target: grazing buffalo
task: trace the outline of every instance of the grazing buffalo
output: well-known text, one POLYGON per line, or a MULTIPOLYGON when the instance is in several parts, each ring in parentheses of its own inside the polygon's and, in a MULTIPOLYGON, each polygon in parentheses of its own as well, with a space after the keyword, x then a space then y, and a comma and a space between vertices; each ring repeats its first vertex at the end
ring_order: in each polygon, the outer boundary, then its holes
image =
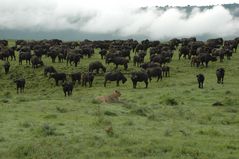
POLYGON ((118 86, 119 86, 119 82, 122 81, 123 85, 127 80, 127 78, 119 71, 117 72, 109 72, 105 74, 104 88, 105 87, 106 87, 107 80, 108 81, 116 81, 117 85, 118 86))
POLYGON ((217 61, 217 58, 216 57, 211 55, 207 53, 202 53, 198 55, 199 58, 202 65, 205 63, 206 67, 208 67, 209 60, 210 61, 214 61, 212 62, 217 61))
POLYGON ((32 66, 34 69, 38 67, 39 66, 44 66, 44 64, 42 60, 38 57, 37 56, 33 56, 31 59, 32 66))
POLYGON ((10 63, 7 61, 5 61, 3 65, 5 72, 5 74, 8 74, 10 67, 10 63))
POLYGON ((25 84, 25 79, 21 78, 21 79, 14 80, 15 84, 16 83, 17 88, 17 92, 18 94, 20 89, 20 93, 23 93, 24 92, 25 84))
POLYGON ((116 70, 118 67, 118 65, 124 65, 124 69, 127 70, 128 66, 128 64, 129 60, 123 57, 115 57, 111 58, 108 58, 106 59, 106 63, 114 63, 116 66, 116 70))
POLYGON ((93 79, 94 81, 94 76, 92 72, 87 72, 89 73, 84 73, 82 76, 82 86, 85 86, 86 88, 87 84, 88 83, 89 83, 89 87, 92 87, 93 79))
POLYGON ((56 86, 58 86, 58 82, 61 80, 64 84, 64 81, 66 81, 66 74, 64 73, 53 73, 55 74, 50 74, 49 79, 52 78, 54 78, 56 83, 56 86))
POLYGON ((162 68, 160 67, 154 67, 156 68, 151 68, 147 69, 147 70, 148 77, 151 83, 152 78, 150 77, 157 77, 157 82, 158 82, 160 78, 162 81, 162 68))
POLYGON ((72 80, 72 81, 74 85, 77 80, 79 85, 81 82, 81 73, 79 72, 75 73, 70 74, 70 76, 72 80))
POLYGON ((131 75, 131 79, 133 84, 133 88, 136 88, 137 84, 137 82, 144 82, 146 86, 144 87, 147 88, 148 86, 148 74, 147 73, 143 71, 138 71, 140 72, 132 72, 131 75))
POLYGON ((62 84, 64 95, 65 93, 65 98, 67 94, 68 96, 72 95, 73 87, 73 83, 69 82, 65 83, 62 84))
POLYGON ((144 69, 156 67, 160 67, 160 65, 156 63, 151 62, 145 63, 144 63, 139 66, 144 69))
POLYGON ((197 77, 198 84, 199 86, 197 87, 202 88, 203 88, 203 85, 205 78, 203 74, 199 74, 195 77, 197 77))
POLYGON ((92 61, 89 65, 89 72, 93 72, 95 69, 97 74, 98 74, 100 69, 105 73, 106 72, 106 68, 101 62, 97 61, 93 62, 92 61))
POLYGON ((46 77, 48 73, 52 74, 50 73, 56 73, 57 72, 55 68, 52 66, 46 66, 44 69, 44 74, 46 77))
POLYGON ((217 82, 219 84, 223 84, 223 83, 225 72, 224 68, 220 68, 216 70, 217 82))

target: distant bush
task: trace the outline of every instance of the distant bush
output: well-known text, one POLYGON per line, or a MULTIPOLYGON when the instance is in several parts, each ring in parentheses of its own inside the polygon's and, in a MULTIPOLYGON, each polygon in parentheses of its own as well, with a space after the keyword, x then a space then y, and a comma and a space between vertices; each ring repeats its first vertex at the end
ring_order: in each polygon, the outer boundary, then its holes
POLYGON ((7 91, 6 93, 5 91, 3 95, 8 98, 12 97, 11 96, 11 92, 7 91))
POLYGON ((0 102, 3 103, 8 103, 10 101, 7 99, 1 99, 0 102))
POLYGON ((213 102, 212 106, 223 106, 223 103, 222 103, 218 101, 214 103, 213 102))
POLYGON ((170 106, 178 105, 178 102, 173 98, 167 98, 165 101, 166 105, 172 105, 170 106))
POLYGON ((141 108, 137 108, 131 111, 131 113, 141 116, 147 116, 148 112, 149 112, 148 108, 142 108, 144 107, 141 108))
POLYGON ((5 142, 6 140, 4 137, 0 137, 0 142, 5 142))
POLYGON ((55 114, 49 114, 47 115, 43 118, 49 119, 53 119, 57 118, 57 115, 55 114))
POLYGON ((110 116, 118 116, 116 113, 108 111, 105 111, 104 114, 110 116))
POLYGON ((50 124, 43 124, 41 128, 41 132, 43 136, 52 136, 56 135, 56 128, 53 128, 55 127, 48 125, 50 124))
POLYGON ((67 111, 67 109, 58 107, 56 107, 56 110, 61 113, 66 113, 67 111))
POLYGON ((33 124, 27 121, 24 122, 19 124, 23 127, 26 128, 28 128, 32 126, 32 125, 33 124))
POLYGON ((94 99, 90 102, 93 104, 100 104, 100 101, 99 101, 95 99, 94 99))

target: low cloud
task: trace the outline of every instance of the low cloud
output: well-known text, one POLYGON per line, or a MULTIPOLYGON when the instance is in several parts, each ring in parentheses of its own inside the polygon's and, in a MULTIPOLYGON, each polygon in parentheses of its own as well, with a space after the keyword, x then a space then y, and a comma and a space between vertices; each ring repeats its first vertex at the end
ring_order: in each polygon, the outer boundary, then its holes
POLYGON ((120 37, 141 36, 147 37, 153 39, 163 39, 175 37, 198 36, 203 35, 220 36, 224 37, 229 36, 233 36, 239 32, 239 21, 238 17, 234 17, 229 11, 222 6, 216 6, 210 9, 201 10, 195 7, 189 14, 184 10, 180 10, 176 8, 170 8, 163 10, 156 7, 150 6, 145 9, 140 8, 139 6, 130 5, 123 3, 116 5, 114 0, 103 3, 97 2, 97 4, 92 5, 93 1, 91 0, 85 4, 82 0, 76 1, 70 0, 66 1, 62 0, 34 0, 36 1, 28 0, 17 1, 13 0, 9 0, 5 2, 0 1, 0 29, 2 30, 6 29, 40 31, 57 31, 72 30, 78 32, 93 34, 112 34, 120 37))

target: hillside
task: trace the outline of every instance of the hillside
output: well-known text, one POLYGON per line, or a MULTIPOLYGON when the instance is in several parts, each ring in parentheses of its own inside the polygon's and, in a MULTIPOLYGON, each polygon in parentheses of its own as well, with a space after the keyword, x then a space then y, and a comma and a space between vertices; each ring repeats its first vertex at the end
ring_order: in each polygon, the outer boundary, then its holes
MULTIPOLYGON (((137 89, 133 89, 129 73, 140 68, 134 68, 131 60, 128 72, 122 71, 127 74, 128 81, 117 88, 115 82, 107 83, 107 87, 103 88, 103 74, 97 75, 92 88, 76 85, 72 96, 65 98, 61 86, 56 87, 54 81, 43 76, 43 68, 38 68, 34 70, 24 62, 20 66, 17 61, 10 61, 11 66, 9 75, 5 75, 2 68, 0 75, 0 158, 4 159, 13 158, 41 159, 54 158, 58 159, 91 158, 136 158, 193 159, 237 159, 239 155, 239 114, 239 105, 238 94, 239 76, 238 71, 239 51, 233 54, 231 61, 225 59, 223 63, 217 62, 210 63, 208 68, 201 67, 197 68, 191 67, 189 61, 184 59, 178 60, 178 51, 175 51, 173 60, 170 64, 171 76, 157 82, 154 77, 147 90, 141 82, 137 89), (109 94, 116 89, 122 93, 121 102, 112 104, 100 104, 94 100, 96 96, 109 94), (22 75, 26 80, 26 88, 24 94, 17 94, 12 78, 22 75), (226 72, 224 85, 217 84, 215 72, 218 67, 224 67, 226 72), (196 78, 197 73, 205 73, 205 89, 198 89, 196 78), (221 103, 221 107, 212 105, 217 102, 221 103), (106 131, 112 128, 112 131, 106 131)), ((68 66, 64 63, 52 63, 49 58, 43 57, 44 65, 53 65, 57 70, 68 73, 86 70, 90 61, 101 60, 97 50, 91 59, 84 58, 78 67, 68 66)), ((106 69, 111 71, 114 67, 111 63, 106 69)))

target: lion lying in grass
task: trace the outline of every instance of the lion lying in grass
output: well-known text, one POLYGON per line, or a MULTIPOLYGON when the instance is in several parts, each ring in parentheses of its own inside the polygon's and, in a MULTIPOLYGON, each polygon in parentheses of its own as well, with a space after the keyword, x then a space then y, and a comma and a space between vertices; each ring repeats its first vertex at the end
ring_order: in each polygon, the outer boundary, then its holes
POLYGON ((121 93, 119 91, 115 90, 114 92, 113 90, 113 93, 107 96, 99 96, 95 98, 100 102, 105 103, 107 103, 118 102, 119 100, 120 95, 121 97, 121 93))

